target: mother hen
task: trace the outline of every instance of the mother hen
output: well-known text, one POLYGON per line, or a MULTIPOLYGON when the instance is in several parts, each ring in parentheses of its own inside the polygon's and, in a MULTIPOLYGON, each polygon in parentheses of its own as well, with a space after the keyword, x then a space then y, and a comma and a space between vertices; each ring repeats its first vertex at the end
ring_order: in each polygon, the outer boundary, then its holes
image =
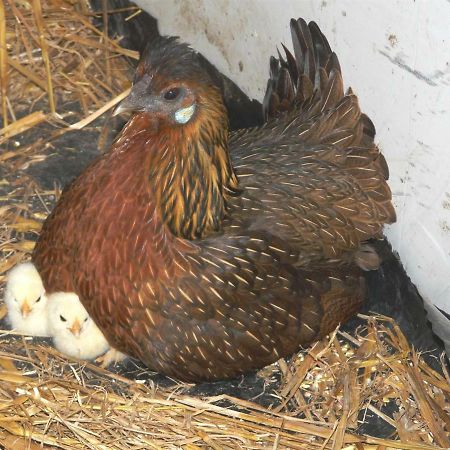
POLYGON ((222 96, 192 49, 173 38, 158 38, 143 52, 129 97, 118 108, 135 112, 107 153, 101 156, 67 187, 44 226, 33 255, 47 292, 75 291, 112 346, 123 352, 137 357, 154 370, 186 380, 212 380, 230 377, 268 364, 325 335, 356 312, 364 297, 365 288, 361 270, 377 269, 379 257, 365 241, 379 236, 384 224, 396 220, 387 180, 387 164, 374 143, 375 130, 370 120, 360 111, 356 97, 350 90, 345 94, 338 60, 315 22, 291 21, 294 55, 285 49, 286 56, 271 60, 271 74, 264 103, 266 125, 229 134, 227 115, 222 96))

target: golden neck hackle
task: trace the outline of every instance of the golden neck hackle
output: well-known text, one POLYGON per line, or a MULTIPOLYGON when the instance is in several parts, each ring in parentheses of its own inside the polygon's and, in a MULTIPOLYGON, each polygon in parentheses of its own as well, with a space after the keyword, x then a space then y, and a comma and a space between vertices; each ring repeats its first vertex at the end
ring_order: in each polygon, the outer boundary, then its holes
POLYGON ((174 125, 163 119, 152 119, 146 114, 139 114, 132 119, 136 124, 129 129, 130 134, 140 132, 136 128, 145 126, 148 136, 145 145, 145 162, 148 172, 148 180, 161 220, 166 224, 174 235, 188 239, 202 238, 215 231, 220 230, 222 221, 226 212, 227 197, 237 191, 238 181, 232 166, 228 150, 228 122, 227 113, 220 94, 215 87, 203 88, 199 95, 194 116, 189 123, 182 125, 174 125), (147 116, 148 120, 139 119, 139 116, 147 116))

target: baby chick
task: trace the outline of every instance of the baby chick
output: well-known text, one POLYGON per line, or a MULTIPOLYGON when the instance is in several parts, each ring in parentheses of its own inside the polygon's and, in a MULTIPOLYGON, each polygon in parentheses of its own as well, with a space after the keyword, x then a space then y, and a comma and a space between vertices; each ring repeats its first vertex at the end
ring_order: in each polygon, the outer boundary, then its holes
POLYGON ((13 329, 23 333, 35 336, 48 336, 47 307, 47 299, 41 278, 35 266, 31 262, 27 262, 16 265, 8 274, 4 300, 8 310, 8 321, 13 329))
POLYGON ((91 318, 75 293, 58 292, 49 295, 48 302, 48 313, 49 331, 55 346, 59 351, 69 356, 85 360, 91 360, 104 353, 109 349, 109 344, 102 333, 91 318))

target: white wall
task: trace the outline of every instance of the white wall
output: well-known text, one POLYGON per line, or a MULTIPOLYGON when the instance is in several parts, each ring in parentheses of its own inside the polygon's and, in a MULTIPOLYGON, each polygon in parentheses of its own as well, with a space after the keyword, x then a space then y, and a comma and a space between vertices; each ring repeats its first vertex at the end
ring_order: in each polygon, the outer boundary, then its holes
POLYGON ((377 139, 389 163, 391 174, 391 185, 399 222, 386 230, 393 246, 399 253, 408 273, 424 297, 432 301, 444 310, 450 311, 450 0, 444 0, 178 0, 137 0, 139 4, 158 19, 161 33, 179 36, 210 59, 221 71, 232 79, 251 97, 262 99, 268 75, 268 61, 281 41, 290 47, 289 18, 300 17, 317 22, 339 57, 345 80, 359 96, 362 108, 373 120, 377 129, 377 139))

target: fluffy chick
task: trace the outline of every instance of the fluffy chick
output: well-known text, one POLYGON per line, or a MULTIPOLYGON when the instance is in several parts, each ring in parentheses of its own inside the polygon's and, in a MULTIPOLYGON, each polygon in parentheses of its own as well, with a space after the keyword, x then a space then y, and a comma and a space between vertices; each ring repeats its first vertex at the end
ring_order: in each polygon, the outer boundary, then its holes
POLYGON ((69 356, 85 360, 91 360, 106 352, 109 348, 109 344, 102 333, 91 318, 75 293, 56 292, 48 296, 48 319, 50 335, 52 336, 55 347, 61 352, 69 356))
POLYGON ((22 333, 35 336, 48 336, 47 305, 48 301, 46 296, 44 287, 40 276, 35 266, 31 262, 27 262, 16 265, 8 274, 4 300, 8 310, 7 319, 13 329, 22 333))

